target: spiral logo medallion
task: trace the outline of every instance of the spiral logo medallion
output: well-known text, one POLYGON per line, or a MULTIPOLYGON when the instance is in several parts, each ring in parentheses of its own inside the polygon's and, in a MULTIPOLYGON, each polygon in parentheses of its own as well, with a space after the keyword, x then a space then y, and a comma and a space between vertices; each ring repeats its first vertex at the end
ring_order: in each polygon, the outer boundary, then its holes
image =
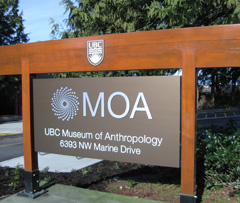
POLYGON ((78 97, 76 96, 76 92, 73 91, 67 87, 63 88, 62 86, 59 90, 58 88, 57 91, 53 94, 51 106, 52 106, 52 111, 53 111, 55 116, 56 116, 63 121, 68 121, 77 115, 77 111, 79 110, 78 105, 79 107, 78 97))

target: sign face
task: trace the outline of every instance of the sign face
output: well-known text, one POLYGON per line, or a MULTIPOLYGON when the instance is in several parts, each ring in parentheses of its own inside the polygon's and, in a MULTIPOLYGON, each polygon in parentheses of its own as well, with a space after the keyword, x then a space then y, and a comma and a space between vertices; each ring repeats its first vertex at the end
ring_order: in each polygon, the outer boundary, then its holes
POLYGON ((172 167, 180 167, 180 100, 181 96, 180 89, 181 77, 175 77, 165 76, 163 77, 133 77, 111 78, 83 78, 61 79, 34 79, 33 83, 34 115, 34 133, 35 151, 102 159, 136 163, 156 165, 172 167))
POLYGON ((103 60, 104 56, 104 40, 94 40, 90 41, 87 41, 87 56, 88 60, 92 65, 96 66, 100 64, 103 60))

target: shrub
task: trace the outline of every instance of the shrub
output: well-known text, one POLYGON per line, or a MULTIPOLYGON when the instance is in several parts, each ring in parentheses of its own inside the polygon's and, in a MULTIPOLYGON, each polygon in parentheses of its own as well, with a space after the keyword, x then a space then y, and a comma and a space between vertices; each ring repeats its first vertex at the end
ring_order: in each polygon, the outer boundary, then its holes
POLYGON ((209 188, 213 186, 234 185, 240 185, 240 133, 236 129, 231 121, 226 127, 220 126, 213 126, 209 129, 201 132, 198 137, 198 147, 201 158, 204 158, 205 178, 206 182, 206 186, 209 188))

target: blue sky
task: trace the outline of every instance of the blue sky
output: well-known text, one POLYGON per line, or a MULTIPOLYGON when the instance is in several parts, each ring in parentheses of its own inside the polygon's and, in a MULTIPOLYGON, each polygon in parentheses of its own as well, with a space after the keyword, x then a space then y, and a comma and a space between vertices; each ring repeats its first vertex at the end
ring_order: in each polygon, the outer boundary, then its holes
POLYGON ((28 35, 29 39, 30 37, 30 42, 44 41, 51 40, 50 32, 51 32, 50 18, 52 18, 57 21, 62 23, 63 20, 67 18, 67 14, 63 15, 65 10, 64 5, 59 5, 59 4, 61 0, 19 0, 19 5, 20 11, 24 12, 23 13, 24 25, 25 29, 24 32, 29 34, 28 35))

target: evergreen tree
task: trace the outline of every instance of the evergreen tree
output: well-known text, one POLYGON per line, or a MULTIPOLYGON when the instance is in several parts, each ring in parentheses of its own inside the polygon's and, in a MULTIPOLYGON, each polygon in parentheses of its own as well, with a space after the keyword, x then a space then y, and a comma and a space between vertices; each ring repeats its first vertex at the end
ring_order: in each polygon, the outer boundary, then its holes
POLYGON ((120 33, 140 31, 187 27, 204 26, 224 24, 240 23, 240 4, 239 0, 214 0, 210 1, 204 0, 164 0, 160 1, 154 0, 73 0, 62 0, 61 2, 65 7, 65 13, 69 13, 68 19, 66 19, 67 30, 60 30, 60 25, 53 22, 53 26, 52 33, 53 37, 67 38, 88 36, 115 33, 120 33))
MULTIPOLYGON (((22 12, 19 14, 19 0, 0 0, 0 46, 18 44, 27 42, 28 40, 27 34, 24 33, 24 29, 22 16, 22 12)), ((21 81, 19 76, 0 76, 0 98, 1 96, 0 104, 1 108, 0 109, 0 114, 14 114, 14 105, 13 107, 15 97, 17 92, 21 89, 21 81)))
POLYGON ((19 1, 17 0, 0 0, 0 46, 18 44, 27 42, 28 40, 27 34, 24 34, 24 29, 23 24, 22 13, 19 13, 19 1))

